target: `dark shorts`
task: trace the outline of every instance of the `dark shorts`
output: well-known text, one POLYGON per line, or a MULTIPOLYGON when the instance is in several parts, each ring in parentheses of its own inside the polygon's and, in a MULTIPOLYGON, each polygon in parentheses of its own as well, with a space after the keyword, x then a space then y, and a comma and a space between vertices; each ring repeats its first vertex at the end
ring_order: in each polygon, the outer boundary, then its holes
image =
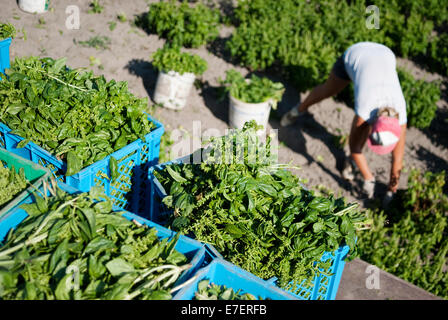
POLYGON ((339 78, 350 81, 351 80, 349 76, 346 71, 344 63, 344 55, 341 55, 337 60, 333 66, 332 70, 335 75, 339 78))

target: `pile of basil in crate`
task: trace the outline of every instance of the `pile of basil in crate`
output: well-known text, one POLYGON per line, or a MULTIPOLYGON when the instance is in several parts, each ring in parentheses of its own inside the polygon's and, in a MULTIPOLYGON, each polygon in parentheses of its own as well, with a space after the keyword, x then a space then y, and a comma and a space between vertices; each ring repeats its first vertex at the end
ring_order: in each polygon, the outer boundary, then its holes
POLYGON ((226 136, 212 139, 209 147, 181 160, 158 165, 149 170, 155 200, 149 213, 150 219, 213 246, 223 258, 256 276, 287 291, 299 299, 335 299, 345 261, 356 256, 356 232, 368 227, 369 222, 355 203, 347 203, 344 198, 318 195, 303 186, 300 179, 291 172, 292 166, 277 164, 269 135, 264 143, 257 135, 258 125, 254 121, 246 123, 243 130, 234 130, 226 136), (197 159, 202 156, 202 162, 197 164, 197 159))
POLYGON ((10 68, 5 70, 6 78, 0 82, 0 103, 2 110, 0 117, 0 144, 6 149, 48 168, 57 179, 82 191, 89 191, 92 186, 99 185, 104 187, 107 195, 113 198, 114 204, 122 208, 138 212, 147 205, 142 199, 148 198, 145 186, 147 182, 147 170, 149 166, 157 163, 161 136, 164 130, 163 125, 146 113, 148 105, 148 98, 138 98, 128 91, 127 82, 108 81, 102 76, 96 76, 91 71, 68 68, 65 58, 58 59, 30 57, 15 59, 10 68))

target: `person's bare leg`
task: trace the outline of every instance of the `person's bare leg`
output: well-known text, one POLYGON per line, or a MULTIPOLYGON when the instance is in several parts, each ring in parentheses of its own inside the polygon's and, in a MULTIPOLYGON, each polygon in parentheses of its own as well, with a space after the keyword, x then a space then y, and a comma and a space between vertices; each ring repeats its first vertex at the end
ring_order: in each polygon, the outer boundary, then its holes
POLYGON ((349 138, 349 142, 351 157, 356 164, 365 180, 371 180, 374 178, 368 166, 367 161, 365 157, 362 152, 364 146, 370 133, 371 129, 370 125, 366 121, 359 117, 360 116, 355 115, 353 121, 349 138))
POLYGON ((314 87, 310 93, 300 105, 298 110, 301 112, 305 112, 310 106, 323 100, 327 98, 335 95, 344 89, 350 82, 349 80, 345 80, 340 78, 335 75, 332 70, 326 82, 315 87, 314 87))

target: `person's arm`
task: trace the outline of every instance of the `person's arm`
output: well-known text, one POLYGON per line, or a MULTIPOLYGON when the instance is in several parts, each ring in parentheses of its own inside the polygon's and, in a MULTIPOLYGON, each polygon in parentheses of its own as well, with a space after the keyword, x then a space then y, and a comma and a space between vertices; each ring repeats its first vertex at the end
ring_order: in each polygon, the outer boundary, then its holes
POLYGON ((363 119, 356 114, 353 120, 349 138, 349 144, 351 157, 354 161, 359 169, 365 181, 366 180, 371 180, 374 178, 370 170, 365 157, 362 150, 368 138, 371 129, 368 123, 363 119))
POLYGON ((396 146, 392 152, 392 162, 390 176, 390 180, 388 190, 394 193, 397 191, 403 163, 405 145, 406 135, 406 124, 401 125, 402 130, 401 131, 401 135, 399 140, 396 146))

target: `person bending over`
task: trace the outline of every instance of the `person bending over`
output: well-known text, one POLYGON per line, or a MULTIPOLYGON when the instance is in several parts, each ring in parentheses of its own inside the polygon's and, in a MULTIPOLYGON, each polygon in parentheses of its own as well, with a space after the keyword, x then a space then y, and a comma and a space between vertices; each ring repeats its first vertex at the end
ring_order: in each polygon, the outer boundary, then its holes
POLYGON ((349 138, 350 156, 346 161, 342 175, 346 180, 354 180, 353 167, 357 166, 364 179, 363 189, 369 199, 374 196, 375 178, 370 170, 362 150, 366 142, 371 150, 380 155, 392 153, 392 161, 387 194, 382 203, 387 205, 397 190, 402 167, 405 143, 407 118, 406 111, 406 104, 399 81, 396 69, 396 58, 393 52, 387 47, 381 44, 370 42, 360 42, 349 47, 342 56, 337 59, 326 82, 313 88, 304 101, 283 116, 280 123, 284 127, 292 124, 307 111, 309 107, 340 92, 352 81, 354 85, 355 114, 351 127, 349 138))

